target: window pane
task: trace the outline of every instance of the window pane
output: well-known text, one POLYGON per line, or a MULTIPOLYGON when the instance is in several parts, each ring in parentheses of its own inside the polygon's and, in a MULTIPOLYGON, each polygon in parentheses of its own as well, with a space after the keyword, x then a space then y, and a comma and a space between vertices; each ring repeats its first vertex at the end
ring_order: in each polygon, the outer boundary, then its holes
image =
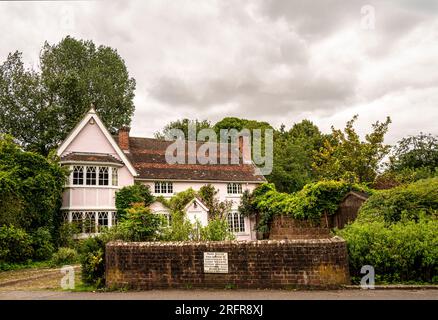
POLYGON ((241 214, 237 213, 239 217, 239 232, 245 232, 245 227, 244 218, 241 214))
POLYGON ((86 184, 89 185, 96 185, 96 167, 87 167, 86 178, 86 184))
POLYGON ((108 227, 108 212, 99 212, 98 215, 98 232, 102 232, 104 229, 108 227))
POLYGON ((81 166, 74 166, 73 171, 73 185, 82 185, 83 183, 83 167, 81 166))
POLYGON ((82 212, 72 212, 72 223, 74 227, 75 227, 77 232, 79 233, 83 232, 82 217, 82 212))
POLYGON ((108 167, 99 167, 99 185, 108 185, 109 180, 108 171, 108 167))
POLYGON ((115 226, 117 223, 117 217, 116 212, 111 212, 111 216, 112 226, 115 226))
POLYGON ((95 212, 87 212, 85 213, 84 224, 84 233, 95 233, 96 231, 96 227, 95 212))
POLYGON ((118 169, 116 168, 112 168, 112 184, 113 186, 117 186, 118 184, 118 169))

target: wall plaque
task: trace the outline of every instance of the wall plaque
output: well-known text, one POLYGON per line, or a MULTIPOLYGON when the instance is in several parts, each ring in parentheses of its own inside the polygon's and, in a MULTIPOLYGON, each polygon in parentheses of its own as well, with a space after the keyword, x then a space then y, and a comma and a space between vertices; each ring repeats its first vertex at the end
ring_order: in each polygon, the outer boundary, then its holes
POLYGON ((228 273, 228 253, 226 252, 204 252, 204 273, 228 273))

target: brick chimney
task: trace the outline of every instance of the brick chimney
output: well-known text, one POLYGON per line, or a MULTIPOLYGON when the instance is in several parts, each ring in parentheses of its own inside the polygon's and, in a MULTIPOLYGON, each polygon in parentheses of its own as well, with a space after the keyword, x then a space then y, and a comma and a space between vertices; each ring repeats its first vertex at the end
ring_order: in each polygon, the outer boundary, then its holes
POLYGON ((238 138, 238 144, 239 152, 242 158, 242 163, 245 164, 250 164, 252 163, 251 154, 251 137, 248 135, 239 135, 238 138))
POLYGON ((123 127, 118 130, 118 143, 121 149, 125 152, 129 152, 129 136, 130 128, 128 127, 123 127))

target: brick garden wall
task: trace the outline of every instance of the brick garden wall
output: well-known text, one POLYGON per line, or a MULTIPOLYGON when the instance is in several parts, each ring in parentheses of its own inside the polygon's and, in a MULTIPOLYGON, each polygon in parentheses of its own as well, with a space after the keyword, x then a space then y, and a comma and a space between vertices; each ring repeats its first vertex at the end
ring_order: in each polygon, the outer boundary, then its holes
POLYGON ((131 289, 188 288, 285 288, 308 287, 336 287, 340 285, 349 283, 349 277, 346 244, 343 239, 335 237, 330 239, 298 240, 285 240, 281 241, 269 240, 250 241, 240 242, 235 241, 219 242, 156 242, 134 243, 112 242, 106 245, 106 286, 112 288, 123 287, 131 289), (228 252, 228 273, 204 273, 204 252, 228 252))
POLYGON ((288 216, 278 215, 273 217, 270 227, 269 239, 275 240, 294 239, 325 239, 331 237, 329 228, 326 227, 326 222, 323 216, 320 222, 316 222, 309 220, 298 220, 288 216))

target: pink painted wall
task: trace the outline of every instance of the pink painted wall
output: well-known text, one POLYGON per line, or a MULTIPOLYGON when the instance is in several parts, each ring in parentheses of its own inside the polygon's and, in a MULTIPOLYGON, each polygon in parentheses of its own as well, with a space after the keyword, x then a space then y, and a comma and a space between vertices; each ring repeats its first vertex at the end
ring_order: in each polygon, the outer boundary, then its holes
POLYGON ((102 131, 96 123, 92 125, 87 123, 84 127, 71 143, 66 149, 63 153, 63 155, 73 152, 82 152, 101 153, 105 153, 110 154, 120 160, 120 159, 116 152, 107 139, 102 131))
MULTIPOLYGON (((106 187, 100 186, 71 186, 66 188, 63 195, 63 209, 104 209, 115 209, 115 192, 122 187, 134 184, 134 178, 126 166, 118 167, 118 186, 110 186, 106 187)), ((73 152, 96 153, 101 153, 110 154, 117 159, 121 160, 116 151, 107 139, 102 131, 96 123, 92 125, 88 123, 84 127, 65 150, 61 156, 73 152)))

